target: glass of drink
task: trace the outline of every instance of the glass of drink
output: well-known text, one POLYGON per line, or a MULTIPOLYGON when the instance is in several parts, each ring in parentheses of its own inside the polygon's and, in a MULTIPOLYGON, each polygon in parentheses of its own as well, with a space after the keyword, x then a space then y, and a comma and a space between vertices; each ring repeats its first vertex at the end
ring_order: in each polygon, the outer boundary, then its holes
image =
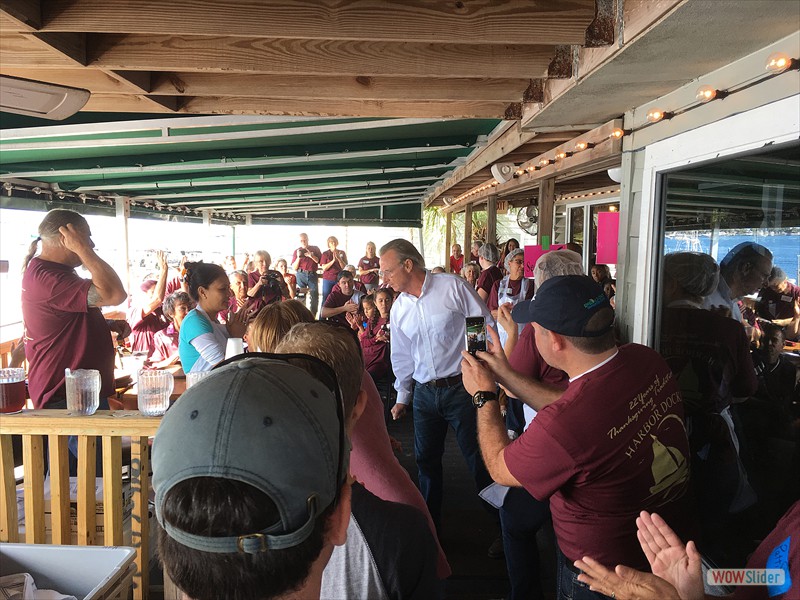
POLYGON ((26 400, 25 370, 22 368, 4 368, 0 370, 0 413, 6 414, 19 412, 24 408, 26 400))
POLYGON ((67 404, 67 409, 70 415, 79 416, 86 416, 94 414, 98 408, 101 385, 100 371, 91 369, 81 369, 75 370, 65 369, 65 377, 67 404))
POLYGON ((140 413, 145 416, 163 416, 169 407, 170 396, 174 387, 174 379, 172 373, 166 371, 141 369, 138 374, 137 389, 138 408, 140 413))

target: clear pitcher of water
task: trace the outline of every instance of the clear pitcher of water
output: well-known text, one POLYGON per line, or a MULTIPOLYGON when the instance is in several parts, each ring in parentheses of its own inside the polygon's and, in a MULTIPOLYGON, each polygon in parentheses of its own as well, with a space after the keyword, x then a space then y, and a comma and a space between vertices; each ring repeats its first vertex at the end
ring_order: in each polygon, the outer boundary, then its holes
POLYGON ((173 374, 167 371, 141 369, 138 374, 137 389, 138 410, 143 416, 162 416, 167 411, 174 386, 173 374))
POLYGON ((79 369, 75 370, 65 369, 65 377, 67 408, 70 415, 86 416, 94 414, 99 406, 101 383, 100 371, 96 370, 79 369))

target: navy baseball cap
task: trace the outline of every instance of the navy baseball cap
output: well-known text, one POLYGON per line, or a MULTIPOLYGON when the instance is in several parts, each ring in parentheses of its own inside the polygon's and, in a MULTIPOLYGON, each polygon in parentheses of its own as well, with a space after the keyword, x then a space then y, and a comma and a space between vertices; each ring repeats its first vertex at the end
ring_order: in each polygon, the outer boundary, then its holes
POLYGON ((562 335, 573 337, 598 337, 613 329, 613 318, 608 326, 598 331, 586 332, 586 326, 592 317, 602 309, 611 307, 602 287, 590 277, 583 275, 554 276, 541 284, 532 300, 521 302, 515 305, 512 311, 512 317, 516 323, 534 322, 546 329, 562 335))
MULTIPOLYGON (((317 516, 336 500, 348 469, 349 443, 344 434, 343 411, 338 393, 300 367, 278 359, 242 358, 223 366, 186 391, 164 416, 153 442, 152 461, 156 516, 166 533, 182 545, 206 552, 221 553, 256 553, 269 549, 282 549, 298 545, 311 535, 317 516), (163 518, 163 501, 175 484, 196 477, 209 477, 241 481, 265 493, 276 505, 280 519, 260 532, 244 531, 230 537, 211 537, 182 531, 163 518)), ((279 357, 318 361, 303 355, 269 355, 279 357)), ((330 384, 338 387, 334 375, 330 384)))

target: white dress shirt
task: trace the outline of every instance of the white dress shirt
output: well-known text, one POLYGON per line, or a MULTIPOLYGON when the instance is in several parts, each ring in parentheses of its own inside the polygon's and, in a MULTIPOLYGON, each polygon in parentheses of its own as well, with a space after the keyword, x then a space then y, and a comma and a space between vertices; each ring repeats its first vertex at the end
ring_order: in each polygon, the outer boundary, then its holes
POLYGON ((391 363, 396 377, 397 403, 408 405, 411 401, 412 380, 423 382, 450 377, 461 372, 461 351, 465 349, 465 317, 484 316, 487 326, 495 324, 486 306, 472 286, 459 276, 450 274, 432 274, 427 270, 419 298, 402 292, 391 308, 391 363))
POLYGON ((738 299, 731 298, 731 291, 724 278, 720 276, 717 289, 704 299, 703 306, 706 310, 717 306, 721 306, 725 308, 729 308, 731 312, 731 317, 743 324, 743 317, 738 304, 738 299))

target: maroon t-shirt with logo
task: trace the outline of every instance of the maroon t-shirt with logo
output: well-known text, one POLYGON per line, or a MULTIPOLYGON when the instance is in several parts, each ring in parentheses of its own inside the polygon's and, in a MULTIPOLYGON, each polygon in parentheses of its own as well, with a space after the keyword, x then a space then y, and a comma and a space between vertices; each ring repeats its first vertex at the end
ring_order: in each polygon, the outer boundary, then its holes
POLYGON ((795 305, 800 302, 800 287, 788 282, 787 289, 783 292, 778 292, 769 287, 764 288, 759 291, 758 304, 758 316, 770 320, 780 320, 794 317, 795 305))
POLYGON ((492 265, 490 268, 482 270, 476 283, 476 289, 479 290, 483 289, 486 293, 488 297, 495 282, 501 280, 503 276, 502 272, 496 266, 492 265))
MULTIPOLYGON (((338 274, 342 269, 338 261, 334 261, 334 256, 332 250, 326 250, 322 255, 320 262, 322 264, 326 264, 333 261, 333 264, 327 269, 322 271, 322 278, 326 280, 337 281, 338 277, 338 274)), ((337 249, 337 253, 342 251, 337 249)))
MULTIPOLYGON (((377 257, 369 258, 365 256, 360 259, 359 268, 362 270, 375 269, 379 268, 379 258, 377 257)), ((374 272, 364 273, 360 276, 360 282, 365 285, 377 283, 378 279, 378 273, 374 272)))
POLYGON ((540 354, 535 342, 535 331, 530 323, 527 323, 521 332, 517 343, 508 359, 510 366, 517 372, 545 383, 562 385, 565 389, 568 379, 566 373, 547 364, 540 354))
MULTIPOLYGON (((358 304, 359 295, 354 294, 350 295, 345 295, 338 286, 338 283, 331 291, 324 303, 322 307, 335 308, 342 307, 348 302, 352 301, 353 303, 358 304)), ((329 317, 328 319, 339 323, 346 327, 350 326, 344 313, 340 313, 332 317, 329 317)))
MULTIPOLYGON (((297 270, 316 272, 319 264, 306 255, 301 257, 297 267, 297 270)), ((320 262, 322 254, 318 247, 309 245, 306 249, 308 253, 313 254, 320 262)), ((303 248, 298 248, 294 250, 291 261, 292 265, 297 260, 298 252, 303 248)))
POLYGON ((688 520, 689 447, 684 422, 681 396, 667 363, 652 349, 636 344, 619 347, 619 353, 607 363, 572 382, 559 400, 541 410, 525 432, 505 449, 504 458, 510 472, 538 500, 549 498, 554 527, 560 548, 570 562, 589 555, 605 565, 625 564, 641 570, 648 566, 637 539, 635 520, 641 510, 658 512, 686 540, 688 520))
POLYGON ((114 351, 110 330, 99 308, 87 306, 88 291, 93 282, 78 276, 74 269, 62 264, 33 258, 22 277, 22 312, 25 325, 25 352, 29 364, 28 379, 29 392, 35 408, 43 408, 49 401, 66 399, 65 369, 97 369, 101 376, 101 400, 114 394, 114 351))
POLYGON ((367 330, 363 333, 359 334, 359 339, 361 344, 365 368, 366 371, 375 378, 379 379, 386 375, 390 369, 389 350, 389 343, 376 339, 386 324, 388 327, 388 319, 380 317, 373 323, 368 325, 367 330))

